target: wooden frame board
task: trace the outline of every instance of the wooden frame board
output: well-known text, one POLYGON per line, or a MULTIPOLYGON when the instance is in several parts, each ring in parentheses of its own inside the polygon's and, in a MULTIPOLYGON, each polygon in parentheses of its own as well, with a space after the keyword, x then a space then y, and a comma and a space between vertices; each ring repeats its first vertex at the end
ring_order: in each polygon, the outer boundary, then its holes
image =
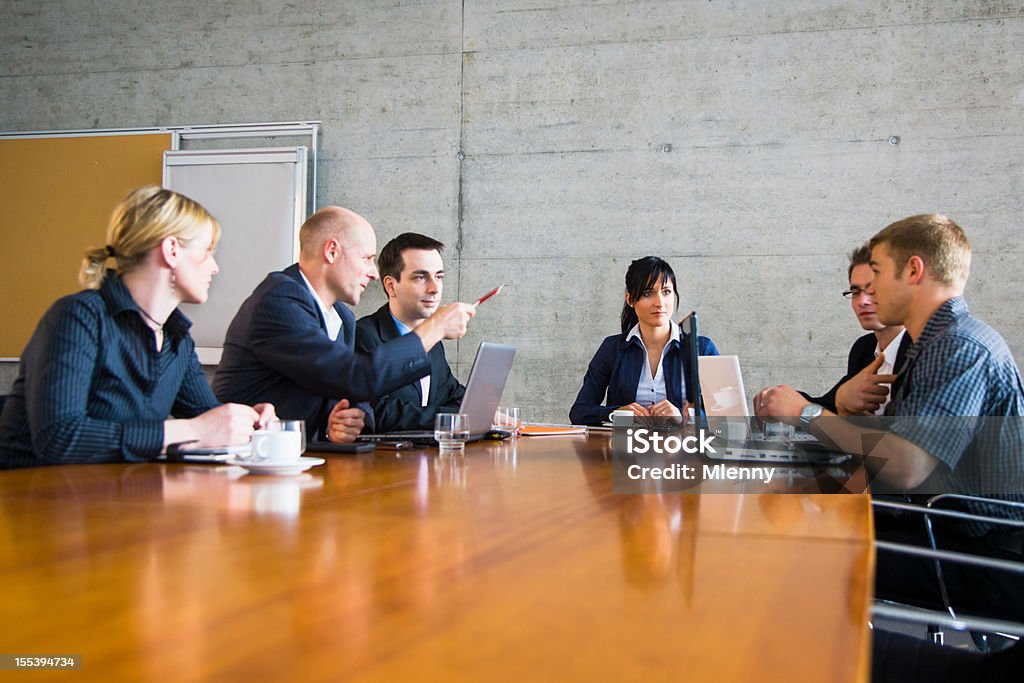
POLYGON ((0 254, 4 255, 5 267, 0 270, 0 357, 8 359, 19 357, 43 313, 61 296, 81 290, 77 278, 85 250, 105 244, 107 227, 113 207, 132 189, 148 184, 161 185, 163 153, 174 148, 174 135, 170 132, 148 132, 144 133, 14 138, 0 140, 0 254))

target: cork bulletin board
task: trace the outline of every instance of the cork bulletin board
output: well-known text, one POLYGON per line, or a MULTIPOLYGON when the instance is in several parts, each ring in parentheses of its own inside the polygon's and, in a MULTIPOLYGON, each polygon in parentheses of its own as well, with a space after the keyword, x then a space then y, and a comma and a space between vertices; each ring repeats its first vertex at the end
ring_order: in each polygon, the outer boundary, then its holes
POLYGON ((19 357, 42 315, 58 297, 81 290, 77 277, 85 250, 104 244, 107 225, 115 204, 130 190, 146 184, 161 184, 163 153, 173 147, 172 133, 150 133, 12 138, 0 139, 0 246, 4 264, 0 276, 0 358, 11 359, 19 357))

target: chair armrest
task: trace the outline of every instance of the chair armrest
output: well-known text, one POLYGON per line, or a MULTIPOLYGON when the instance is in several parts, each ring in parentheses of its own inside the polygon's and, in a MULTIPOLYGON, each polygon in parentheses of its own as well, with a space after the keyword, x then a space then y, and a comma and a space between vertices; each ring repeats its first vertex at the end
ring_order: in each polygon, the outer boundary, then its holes
POLYGON ((966 553, 928 548, 908 544, 880 541, 876 541, 876 549, 892 552, 944 561, 1005 571, 1015 574, 1024 575, 1024 563, 1015 561, 976 555, 966 553))
POLYGON ((971 503, 982 504, 996 507, 1000 506, 1024 511, 1024 502, 968 495, 964 494, 945 493, 936 495, 927 500, 926 507, 930 508, 939 503, 943 503, 947 501, 962 501, 966 503, 971 503))
MULTIPOLYGON (((927 517, 939 517, 964 521, 977 522, 1014 528, 1024 529, 1024 520, 1018 520, 982 515, 955 510, 949 510, 938 508, 933 508, 910 504, 876 500, 872 500, 872 507, 878 509, 908 512, 923 515, 927 517)), ((1012 501, 1002 501, 964 496, 956 494, 942 494, 942 496, 955 496, 979 503, 987 504, 994 503, 1012 503, 1012 501)), ((1011 507, 1019 506, 1024 508, 1024 504, 1015 504, 1011 507)))
POLYGON ((955 617, 939 611, 910 607, 882 602, 875 602, 872 606, 872 618, 884 618, 909 623, 928 625, 937 625, 959 631, 974 631, 988 633, 1000 633, 1019 637, 1024 636, 1024 624, 1011 621, 966 615, 955 617))

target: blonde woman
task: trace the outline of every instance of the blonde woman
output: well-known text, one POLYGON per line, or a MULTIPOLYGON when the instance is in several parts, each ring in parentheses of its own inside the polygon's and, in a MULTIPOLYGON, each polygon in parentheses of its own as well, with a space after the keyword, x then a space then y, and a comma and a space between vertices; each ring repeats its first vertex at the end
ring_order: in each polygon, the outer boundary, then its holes
POLYGON ((182 195, 155 186, 133 190, 114 210, 105 247, 87 252, 79 278, 87 290, 59 299, 43 317, 21 356, 20 372, 0 418, 0 469, 55 464, 151 460, 165 451, 169 444, 192 441, 197 448, 246 443, 256 425, 275 417, 272 405, 220 404, 211 391, 196 356, 188 319, 177 308, 180 303, 202 303, 207 299, 211 279, 219 270, 213 254, 220 234, 219 224, 200 204, 182 195))

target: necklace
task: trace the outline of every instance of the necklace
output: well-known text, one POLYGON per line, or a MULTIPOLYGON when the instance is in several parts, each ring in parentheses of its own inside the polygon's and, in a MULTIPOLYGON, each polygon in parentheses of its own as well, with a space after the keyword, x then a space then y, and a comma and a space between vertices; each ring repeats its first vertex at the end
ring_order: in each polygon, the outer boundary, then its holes
POLYGON ((163 331, 164 322, 163 324, 157 320, 146 311, 140 307, 137 308, 146 318, 157 326, 154 331, 159 333, 163 331))

